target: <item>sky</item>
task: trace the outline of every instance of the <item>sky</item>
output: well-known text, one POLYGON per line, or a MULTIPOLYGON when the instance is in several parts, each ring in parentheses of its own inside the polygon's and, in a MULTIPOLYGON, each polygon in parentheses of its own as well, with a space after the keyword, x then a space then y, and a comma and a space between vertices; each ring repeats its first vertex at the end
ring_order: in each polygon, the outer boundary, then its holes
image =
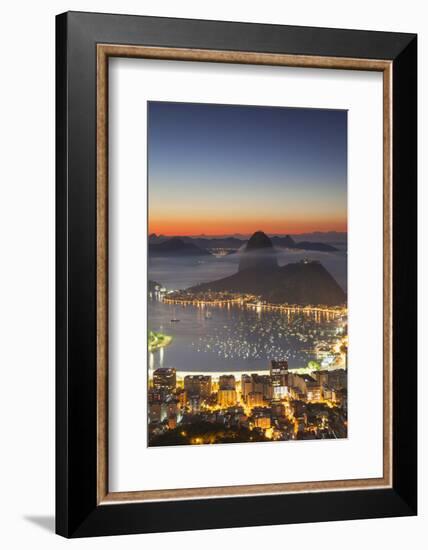
POLYGON ((335 110, 160 102, 148 102, 148 148, 149 232, 166 235, 213 235, 250 234, 258 229, 270 234, 295 234, 316 231, 347 231, 347 111, 335 110))

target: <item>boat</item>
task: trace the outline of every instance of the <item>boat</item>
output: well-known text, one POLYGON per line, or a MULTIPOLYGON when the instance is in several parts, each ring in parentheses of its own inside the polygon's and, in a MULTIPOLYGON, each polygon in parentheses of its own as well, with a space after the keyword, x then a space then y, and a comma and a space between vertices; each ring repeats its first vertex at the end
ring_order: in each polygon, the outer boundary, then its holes
POLYGON ((176 317, 175 309, 174 307, 173 314, 174 316, 173 317, 170 321, 171 323, 174 322, 178 322, 181 320, 176 317))

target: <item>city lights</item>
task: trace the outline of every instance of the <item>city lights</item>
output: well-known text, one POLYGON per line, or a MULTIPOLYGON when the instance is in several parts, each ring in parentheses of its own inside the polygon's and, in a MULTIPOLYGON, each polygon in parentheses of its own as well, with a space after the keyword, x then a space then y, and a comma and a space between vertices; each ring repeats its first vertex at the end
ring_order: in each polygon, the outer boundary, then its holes
POLYGON ((149 445, 189 444, 194 445, 256 441, 283 441, 299 439, 321 439, 342 438, 347 436, 347 378, 345 370, 322 370, 317 366, 316 370, 303 374, 289 369, 286 360, 270 361, 268 374, 243 374, 237 379, 233 373, 201 374, 180 376, 173 368, 156 369, 149 381, 149 445))

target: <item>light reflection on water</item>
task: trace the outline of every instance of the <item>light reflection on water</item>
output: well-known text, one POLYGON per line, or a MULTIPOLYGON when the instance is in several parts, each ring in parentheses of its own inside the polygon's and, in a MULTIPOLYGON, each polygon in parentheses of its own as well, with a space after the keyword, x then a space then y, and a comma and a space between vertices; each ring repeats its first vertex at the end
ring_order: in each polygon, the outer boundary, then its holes
MULTIPOLYGON (((173 367, 181 371, 207 372, 226 371, 249 371, 266 369, 270 359, 288 359, 290 367, 304 367, 310 359, 315 359, 313 346, 321 341, 329 342, 334 338, 339 319, 330 315, 251 310, 237 305, 208 308, 165 304, 155 299, 148 299, 148 328, 173 336, 172 344, 149 355, 149 370, 161 367, 173 367), (177 318, 180 322, 170 322, 177 318)), ((221 258, 210 258, 200 261, 196 260, 163 258, 152 259, 149 264, 149 278, 171 289, 187 288, 198 283, 211 281, 237 272, 238 254, 221 258)), ((307 257, 320 260, 346 289, 346 253, 307 253, 291 251, 280 255, 280 264, 307 257)))
POLYGON ((305 366, 309 360, 315 358, 313 350, 315 344, 322 340, 327 342, 334 338, 337 325, 337 319, 327 315, 262 311, 257 311, 238 306, 209 308, 211 317, 207 318, 206 313, 207 308, 199 308, 195 306, 173 306, 151 298, 149 302, 149 329, 170 334, 174 338, 171 344, 150 355, 149 362, 151 369, 163 366, 185 371, 223 371, 260 370, 266 368, 270 359, 288 359, 290 367, 305 366), (172 323, 171 319, 180 319, 172 323))

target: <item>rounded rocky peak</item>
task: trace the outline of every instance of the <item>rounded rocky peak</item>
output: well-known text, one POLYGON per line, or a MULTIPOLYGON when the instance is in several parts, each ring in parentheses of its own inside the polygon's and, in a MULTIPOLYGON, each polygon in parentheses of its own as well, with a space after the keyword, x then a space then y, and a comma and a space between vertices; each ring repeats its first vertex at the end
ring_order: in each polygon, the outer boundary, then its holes
POLYGON ((263 270, 265 271, 274 270, 278 268, 276 253, 271 240, 263 231, 256 231, 251 237, 246 244, 245 249, 241 252, 238 271, 250 270, 263 270))
POLYGON ((262 249, 272 249, 273 247, 271 239, 262 231, 257 231, 251 236, 246 245, 245 250, 248 251, 262 249))

